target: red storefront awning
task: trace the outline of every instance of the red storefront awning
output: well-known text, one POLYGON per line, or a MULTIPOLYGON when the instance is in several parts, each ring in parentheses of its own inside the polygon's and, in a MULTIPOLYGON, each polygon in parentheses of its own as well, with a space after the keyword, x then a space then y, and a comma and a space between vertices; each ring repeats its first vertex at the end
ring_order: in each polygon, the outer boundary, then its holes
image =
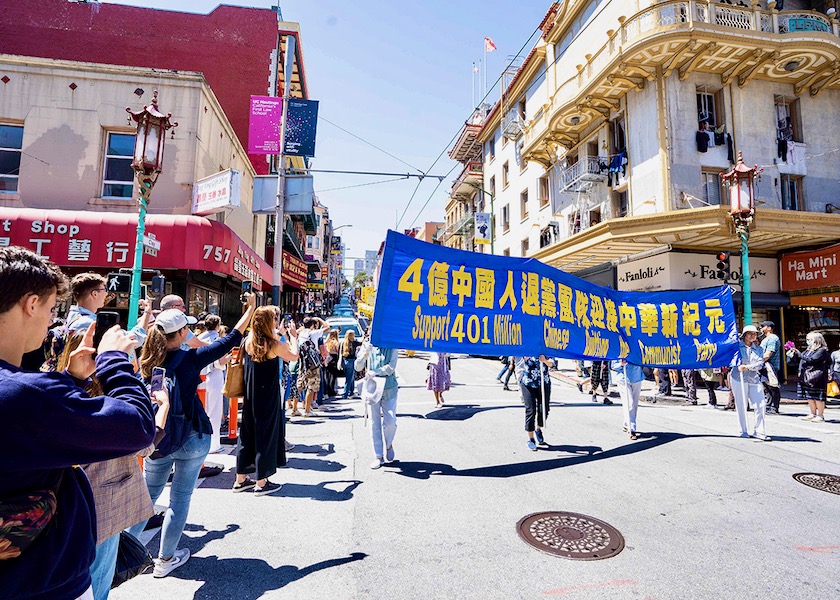
MULTIPOLYGON (((33 250, 63 267, 100 268, 128 268, 133 267, 137 222, 137 214, 77 211, 0 208, 0 245, 17 245, 33 250)), ((153 234, 161 246, 157 256, 144 255, 143 263, 144 269, 173 270, 195 270, 231 276, 241 280, 253 280, 257 289, 263 289, 263 284, 270 286, 272 277, 272 267, 225 225, 205 218, 185 215, 161 215, 149 214, 146 219, 146 234, 153 234)))

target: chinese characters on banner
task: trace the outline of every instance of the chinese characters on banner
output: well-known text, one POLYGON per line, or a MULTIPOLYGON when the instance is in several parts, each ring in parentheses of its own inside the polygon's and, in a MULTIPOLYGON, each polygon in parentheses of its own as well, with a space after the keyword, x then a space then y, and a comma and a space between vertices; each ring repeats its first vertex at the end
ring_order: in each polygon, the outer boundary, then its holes
POLYGON ((250 96, 250 113, 248 147, 248 154, 279 154, 280 148, 280 131, 282 112, 282 98, 259 96, 250 96))
POLYGON ((388 231, 373 324, 372 343, 382 347, 489 355, 540 355, 585 359, 625 359, 634 363, 649 366, 700 368, 728 365, 739 347, 731 292, 728 286, 676 292, 621 292, 592 284, 533 259, 512 258, 467 252, 430 244, 388 231))

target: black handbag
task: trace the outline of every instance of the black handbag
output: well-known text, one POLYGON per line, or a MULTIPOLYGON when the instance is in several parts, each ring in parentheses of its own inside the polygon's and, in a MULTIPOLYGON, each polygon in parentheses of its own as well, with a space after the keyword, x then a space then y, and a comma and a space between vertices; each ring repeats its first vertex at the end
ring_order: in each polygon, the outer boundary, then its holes
POLYGON ((144 572, 148 569, 153 566, 153 560, 151 555, 139 540, 131 534, 123 530, 120 534, 119 545, 114 576, 112 582, 111 589, 115 588, 130 579, 144 572))

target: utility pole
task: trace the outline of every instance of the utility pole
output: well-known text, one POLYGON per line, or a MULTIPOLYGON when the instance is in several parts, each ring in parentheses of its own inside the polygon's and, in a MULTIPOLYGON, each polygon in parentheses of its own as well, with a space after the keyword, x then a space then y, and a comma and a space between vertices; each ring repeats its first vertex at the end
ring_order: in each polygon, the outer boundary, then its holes
MULTIPOLYGON (((280 145, 277 163, 277 195, 275 211, 272 304, 276 306, 280 306, 280 295, 282 287, 282 253, 285 218, 284 210, 285 204, 285 146, 286 126, 291 83, 296 47, 296 38, 292 35, 286 35, 286 43, 283 90, 281 109, 280 145)), ((281 41, 278 33, 277 56, 276 68, 279 68, 281 41)), ((276 89, 271 91, 276 93, 276 89)))

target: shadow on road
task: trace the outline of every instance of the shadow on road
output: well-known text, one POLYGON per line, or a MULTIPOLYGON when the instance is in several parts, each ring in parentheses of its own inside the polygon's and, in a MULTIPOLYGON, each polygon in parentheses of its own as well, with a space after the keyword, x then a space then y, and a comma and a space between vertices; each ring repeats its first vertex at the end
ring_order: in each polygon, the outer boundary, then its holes
POLYGON ((353 492, 362 482, 359 480, 338 480, 336 481, 326 481, 315 485, 288 483, 283 484, 278 495, 283 497, 300 498, 309 498, 318 501, 322 501, 337 502, 350 500, 353 496, 353 492))
POLYGON ((264 560, 249 558, 227 558, 221 559, 216 556, 202 557, 192 556, 186 565, 173 573, 173 577, 187 580, 204 582, 193 596, 193 600, 215 600, 234 597, 238 600, 256 600, 268 592, 281 589, 287 585, 319 571, 362 560, 368 556, 363 553, 353 553, 348 556, 319 562, 302 568, 291 565, 286 565, 274 568, 264 560))
POLYGON ((426 414, 425 418, 430 420, 447 421, 465 421, 480 413, 495 410, 514 408, 521 407, 521 404, 508 406, 504 405, 500 406, 481 406, 474 404, 446 404, 443 408, 434 410, 426 414))
MULTIPOLYGON (((442 463, 395 461, 386 471, 417 479, 428 479, 434 475, 466 477, 507 478, 543 472, 576 465, 626 456, 649 450, 677 440, 696 438, 711 438, 734 439, 738 436, 711 434, 682 434, 670 432, 649 432, 640 435, 641 439, 606 451, 594 446, 550 446, 547 451, 571 452, 575 455, 554 458, 459 470, 450 465, 442 463)), ((786 441, 816 441, 809 438, 777 438, 786 441)))
POLYGON ((286 466, 288 468, 304 470, 309 470, 323 472, 338 472, 345 468, 345 465, 336 461, 313 459, 315 458, 288 458, 286 466))
POLYGON ((326 456, 335 452, 334 444, 330 443, 325 444, 313 445, 296 444, 292 450, 287 453, 291 453, 312 454, 318 456, 326 456))

